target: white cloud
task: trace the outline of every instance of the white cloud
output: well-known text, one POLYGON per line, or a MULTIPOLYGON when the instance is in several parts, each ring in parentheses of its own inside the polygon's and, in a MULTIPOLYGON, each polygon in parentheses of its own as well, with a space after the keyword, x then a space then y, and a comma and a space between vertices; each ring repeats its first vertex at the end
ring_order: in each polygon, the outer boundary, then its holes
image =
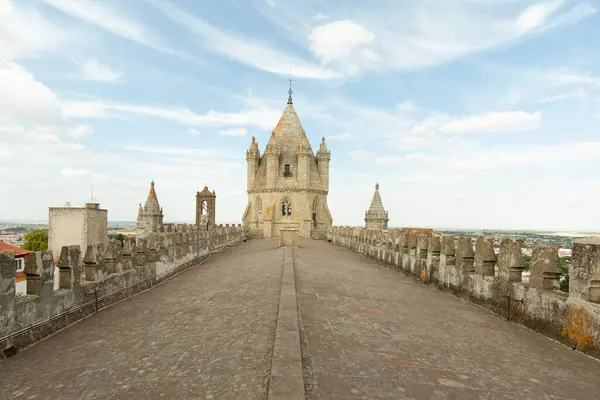
POLYGON ((329 18, 325 15, 319 12, 320 13, 315 14, 312 18, 316 20, 324 20, 329 18))
POLYGON ((375 36, 373 32, 357 23, 350 20, 343 20, 341 21, 334 21, 315 27, 309 36, 310 44, 311 48, 315 53, 324 63, 328 63, 342 59, 346 59, 356 54, 359 50, 365 50, 364 46, 368 45, 374 40, 375 36))
POLYGON ((255 103, 247 106, 242 112, 236 113, 220 112, 211 110, 203 114, 198 114, 185 107, 174 107, 118 103, 99 100, 83 100, 79 101, 62 101, 61 106, 64 115, 70 118, 101 117, 106 118, 118 118, 120 114, 127 113, 169 120, 190 126, 206 126, 210 125, 221 126, 230 126, 251 125, 266 129, 272 129, 274 124, 280 117, 281 111, 255 103))
POLYGON ((153 3, 161 12, 199 37, 198 43, 205 46, 211 50, 258 69, 277 74, 302 78, 323 79, 330 79, 342 77, 342 73, 297 58, 276 50, 270 44, 254 42, 246 37, 239 37, 218 28, 198 17, 188 13, 168 3, 153 3))
POLYGON ((19 3, 17 8, 15 2, 8 0, 0 0, 0 7, 0 49, 0 62, 13 61, 24 57, 35 56, 50 50, 60 50, 71 47, 80 40, 84 39, 82 33, 73 29, 68 33, 63 29, 49 22, 36 10, 28 8, 24 1, 19 3))
POLYGON ((61 175, 68 178, 75 178, 87 176, 91 173, 88 169, 78 168, 66 168, 61 171, 61 175))
POLYGON ((569 7, 561 1, 550 0, 523 7, 521 2, 482 2, 478 1, 450 2, 436 2, 436 7, 431 7, 425 3, 387 2, 385 6, 375 8, 366 6, 354 8, 350 18, 343 12, 344 18, 314 26, 309 36, 310 47, 323 62, 332 62, 345 67, 347 73, 356 73, 361 69, 384 68, 406 70, 442 64, 474 53, 512 44, 538 33, 577 22, 594 14, 596 10, 582 2, 569 7))
POLYGON ((0 66, 0 88, 2 88, 2 92, 10 94, 0 96, 0 122, 9 123, 21 123, 26 122, 32 124, 57 125, 64 123, 58 103, 55 94, 49 89, 35 78, 32 74, 17 64, 11 63, 0 66))
POLYGON ((79 125, 70 132, 70 134, 72 137, 77 139, 82 138, 88 137, 94 134, 94 130, 91 126, 84 124, 80 124, 82 125, 79 125))
POLYGON ((356 149, 354 150, 350 150, 348 154, 352 160, 361 162, 368 161, 371 157, 371 153, 365 150, 360 149, 356 149))
POLYGON ((67 14, 119 36, 166 53, 180 56, 186 58, 195 58, 183 52, 170 48, 166 43, 162 37, 152 31, 152 29, 135 19, 127 17, 128 13, 122 8, 115 8, 105 2, 101 2, 89 0, 42 0, 47 4, 67 14))
POLYGON ((536 128, 541 118, 541 112, 536 112, 532 114, 522 111, 509 111, 507 112, 494 112, 482 115, 478 115, 456 120, 443 125, 438 129, 442 132, 459 134, 462 133, 474 133, 493 132, 497 133, 506 132, 519 132, 536 128))
POLYGON ((515 22, 515 32, 517 35, 521 35, 527 32, 543 26, 551 15, 559 9, 564 6, 564 2, 561 0, 553 0, 531 5, 520 12, 515 22))
POLYGON ((216 158, 223 156, 223 152, 217 149, 195 148, 180 147, 158 146, 123 146, 125 150, 148 153, 167 155, 177 155, 196 156, 216 158))
POLYGON ((194 136, 198 136, 202 134, 201 133, 198 129, 193 128, 189 128, 185 131, 189 134, 194 136))
POLYGON ((347 132, 343 133, 334 135, 330 135, 326 138, 328 139, 333 140, 347 141, 346 140, 350 139, 351 135, 347 132))
POLYGON ((600 88, 600 77, 587 73, 575 71, 565 68, 561 69, 558 69, 546 71, 540 74, 542 78, 553 85, 558 86, 580 85, 589 86, 596 88, 600 88))
POLYGON ((228 136, 238 136, 242 137, 246 135, 247 131, 245 128, 228 128, 230 129, 220 130, 217 134, 228 136))
POLYGON ((95 58, 89 58, 83 62, 74 61, 80 68, 82 73, 83 79, 91 81, 97 81, 111 83, 120 83, 123 76, 121 72, 112 69, 108 66, 100 62, 95 58))

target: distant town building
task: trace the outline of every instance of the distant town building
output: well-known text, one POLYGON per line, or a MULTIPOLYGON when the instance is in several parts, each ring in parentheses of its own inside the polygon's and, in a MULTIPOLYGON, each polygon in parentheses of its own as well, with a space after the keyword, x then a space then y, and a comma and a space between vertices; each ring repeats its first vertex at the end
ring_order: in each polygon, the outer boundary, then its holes
POLYGON ((100 208, 98 203, 86 203, 84 207, 53 207, 49 208, 48 250, 52 251, 54 260, 58 261, 62 246, 79 245, 81 249, 83 258, 88 244, 102 243, 106 245, 108 240, 107 235, 107 210, 100 208))
POLYGON ((16 273, 16 295, 25 295, 27 287, 26 286, 26 276, 24 272, 26 258, 31 251, 25 250, 21 248, 4 242, 0 242, 0 253, 13 253, 15 259, 16 273))
POLYGON ((214 190, 211 192, 205 184, 203 191, 196 193, 196 227, 200 230, 211 230, 215 228, 216 208, 216 194, 214 190))
POLYGON ((375 192, 372 199, 369 210, 365 211, 365 225, 366 229, 380 230, 384 230, 388 229, 388 212, 384 209, 379 191, 379 184, 376 184, 375 188, 375 192))
POLYGON ((143 208, 141 204, 139 206, 136 228, 136 238, 146 238, 154 233, 162 232, 164 231, 163 220, 163 210, 159 203, 155 189, 155 184, 152 180, 149 193, 143 208))

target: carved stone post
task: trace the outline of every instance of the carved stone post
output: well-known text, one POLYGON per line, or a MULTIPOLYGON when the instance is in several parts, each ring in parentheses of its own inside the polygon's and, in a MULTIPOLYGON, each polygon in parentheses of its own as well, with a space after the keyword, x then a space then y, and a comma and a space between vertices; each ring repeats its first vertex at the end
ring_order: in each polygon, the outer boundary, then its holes
POLYGON ((524 262, 522 252, 522 242, 518 239, 505 238, 501 241, 498 259, 498 275, 503 281, 510 282, 521 282, 522 278, 522 272, 524 268, 524 262))
POLYGON ((135 264, 137 268, 142 267, 146 265, 146 247, 147 243, 146 239, 141 239, 141 238, 136 240, 136 245, 135 264))
POLYGON ((497 259, 494 251, 492 238, 485 238, 484 236, 480 236, 476 241, 476 245, 474 259, 474 273, 484 276, 495 276, 495 267, 497 259))
POLYGON ((132 269, 133 265, 133 251, 131 238, 126 238, 124 242, 124 245, 122 253, 122 265, 123 271, 128 271, 132 269))
POLYGON ((474 255, 475 255, 473 247, 472 240, 470 237, 459 237, 456 252, 456 263, 458 271, 463 275, 471 274, 475 272, 474 267, 474 255))
POLYGON ((415 268, 417 273, 419 273, 422 281, 426 282, 430 279, 428 270, 427 265, 427 255, 429 244, 429 235, 421 234, 417 238, 416 261, 415 268))
POLYGON ((25 265, 25 272, 27 279, 27 294, 32 295, 47 296, 52 294, 53 290, 54 267, 52 251, 37 251, 28 255, 25 265))
POLYGON ((85 281, 94 281, 98 280, 97 271, 97 265, 94 247, 92 244, 88 244, 86 250, 85 255, 83 261, 84 267, 85 281))
POLYGON ((593 302, 600 302, 600 239, 580 239, 573 242, 572 251, 572 262, 569 271, 569 295, 574 297, 593 302))
POLYGON ((16 288, 16 264, 12 253, 0 253, 0 309, 3 313, 8 307, 12 305, 14 301, 16 288))
POLYGON ((427 252, 427 257, 426 262, 428 274, 430 279, 438 279, 438 273, 440 261, 441 245, 441 240, 440 236, 435 235, 430 237, 427 252))
POLYGON ((560 262, 558 255, 558 248, 555 246, 544 244, 539 244, 533 249, 530 270, 530 277, 529 286, 533 288, 547 290, 559 290, 559 281, 561 273, 560 262))
POLYGON ((80 261, 81 251, 78 245, 73 246, 62 246, 58 264, 59 272, 59 289, 70 289, 80 284, 80 273, 81 273, 79 265, 80 261))
POLYGON ((120 249, 120 242, 114 240, 110 240, 107 247, 106 251, 104 255, 104 264, 106 271, 108 275, 117 273, 117 254, 120 249))

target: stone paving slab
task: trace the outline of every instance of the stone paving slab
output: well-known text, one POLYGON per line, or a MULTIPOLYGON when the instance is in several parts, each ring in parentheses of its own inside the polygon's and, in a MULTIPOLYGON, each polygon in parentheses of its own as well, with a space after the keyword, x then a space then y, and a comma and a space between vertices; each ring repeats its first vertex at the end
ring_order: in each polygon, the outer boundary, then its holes
POLYGON ((0 363, 0 399, 266 399, 279 298, 284 253, 276 240, 257 240, 240 244, 181 274, 160 286, 98 313, 0 363))
POLYGON ((374 264, 360 255, 326 242, 302 240, 296 254, 296 283, 305 374, 306 394, 308 399, 477 399, 600 399, 600 363, 513 323, 508 322, 484 309, 414 281, 400 272, 374 264))

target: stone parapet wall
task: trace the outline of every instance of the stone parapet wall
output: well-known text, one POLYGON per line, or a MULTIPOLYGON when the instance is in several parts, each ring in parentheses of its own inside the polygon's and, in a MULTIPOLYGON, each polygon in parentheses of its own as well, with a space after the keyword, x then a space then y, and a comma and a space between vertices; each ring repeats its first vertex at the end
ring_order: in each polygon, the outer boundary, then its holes
POLYGON ((561 272, 557 247, 547 244, 539 244, 533 249, 529 283, 520 281, 524 267, 521 247, 523 240, 506 238, 501 241, 498 255, 494 251, 492 238, 481 236, 476 238, 434 234, 431 230, 410 228, 385 231, 373 231, 358 227, 333 227, 327 231, 327 239, 337 245, 346 247, 377 262, 412 274, 421 282, 431 284, 486 307, 506 317, 552 337, 572 347, 600 358, 600 240, 576 240, 573 245, 572 262, 569 272, 569 294, 558 291, 561 272))
POLYGON ((220 225, 209 231, 194 230, 191 226, 181 227, 175 232, 157 234, 143 239, 126 238, 123 247, 119 241, 111 240, 106 247, 102 244, 88 245, 83 254, 79 245, 62 247, 57 265, 59 272, 58 290, 54 290, 54 262, 51 251, 40 251, 30 254, 25 265, 25 272, 27 279, 27 296, 15 296, 16 274, 15 261, 12 254, 0 254, 0 358, 9 356, 35 342, 104 307, 158 284, 173 275, 204 260, 212 254, 247 238, 248 232, 241 226, 227 226, 220 225))

